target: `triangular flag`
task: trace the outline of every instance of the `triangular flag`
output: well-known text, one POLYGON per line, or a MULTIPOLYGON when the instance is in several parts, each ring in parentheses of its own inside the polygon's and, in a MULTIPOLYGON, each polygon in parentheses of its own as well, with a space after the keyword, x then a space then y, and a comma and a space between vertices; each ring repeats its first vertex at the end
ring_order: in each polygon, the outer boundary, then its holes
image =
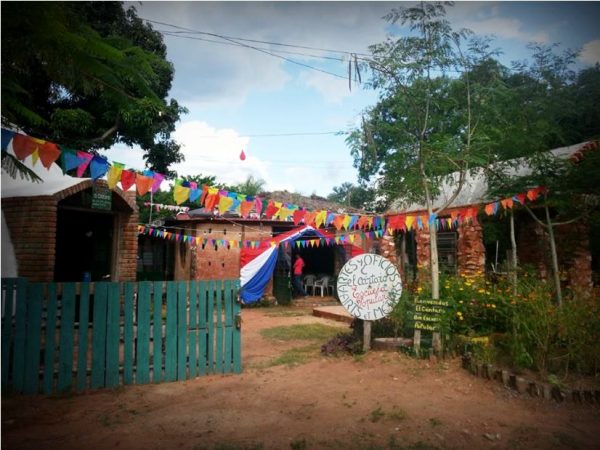
POLYGON ((158 173, 154 173, 153 178, 154 180, 152 185, 151 192, 154 193, 159 189, 161 184, 165 177, 162 174, 158 173))
POLYGON ((61 150, 61 157, 62 167, 63 173, 74 169, 78 167, 78 166, 84 161, 77 156, 77 151, 75 150, 62 147, 61 150))
POLYGON ((306 210, 302 209, 298 209, 293 212, 293 221, 295 225, 298 225, 304 218, 306 214, 306 210))
POLYGON ((494 214, 494 204, 492 203, 488 203, 490 204, 485 205, 484 209, 485 213, 489 216, 494 214))
POLYGON ((42 164, 46 169, 50 169, 51 165, 58 159, 61 153, 56 144, 49 142, 45 142, 38 151, 42 164))
POLYGON ((82 161, 81 162, 76 170, 77 177, 83 177, 84 173, 94 156, 94 155, 85 152, 79 151, 77 153, 78 158, 82 161))
POLYGON ((136 176, 136 189, 139 195, 142 196, 148 192, 149 192, 152 187, 154 181, 153 177, 144 175, 138 173, 136 176))
POLYGON ((108 161, 104 158, 97 155, 92 158, 90 165, 90 169, 91 177, 94 181, 95 180, 99 179, 107 173, 109 166, 108 161))
POLYGON ((121 174, 121 187, 123 191, 128 191, 129 189, 135 182, 136 175, 135 172, 127 170, 123 170, 121 174))
POLYGON ((175 184, 173 193, 176 204, 179 205, 187 200, 189 197, 190 188, 175 184))
POLYGON ((13 138, 12 143, 13 150, 17 159, 22 161, 33 153, 38 147, 38 143, 28 136, 20 134, 15 134, 13 138))
POLYGON ((124 164, 116 162, 113 163, 107 174, 107 184, 110 189, 114 189, 116 185, 120 180, 124 168, 124 164))
POLYGON ((526 194, 520 193, 522 194, 518 194, 514 196, 513 195, 513 200, 515 200, 519 202, 520 204, 524 205, 525 203, 526 194))
POLYGON ((315 211, 307 211, 304 216, 304 221, 305 225, 309 225, 313 226, 315 224, 315 220, 318 213, 315 211))
POLYGON ((7 151, 8 144, 9 144, 15 134, 16 133, 12 131, 7 129, 2 128, 1 131, 1 150, 3 151, 7 151))
POLYGON ((218 208, 221 215, 224 215, 231 207, 233 205, 234 199, 231 198, 227 196, 220 196, 219 202, 218 204, 218 208))
POLYGON ((318 212, 315 218, 315 223, 317 228, 321 227, 322 224, 324 224, 327 218, 327 212, 326 210, 322 210, 318 212))
POLYGON ((254 201, 243 201, 240 206, 240 213, 242 217, 243 218, 247 218, 249 215, 254 205, 254 201))
POLYGON ((343 227, 345 220, 347 216, 340 214, 335 216, 333 220, 333 226, 339 231, 343 227))

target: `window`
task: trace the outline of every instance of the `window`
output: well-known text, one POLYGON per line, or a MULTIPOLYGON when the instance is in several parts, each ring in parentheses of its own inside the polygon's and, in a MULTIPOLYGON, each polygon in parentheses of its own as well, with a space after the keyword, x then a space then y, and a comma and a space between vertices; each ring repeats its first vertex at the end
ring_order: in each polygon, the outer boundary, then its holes
POLYGON ((449 274, 457 274, 457 232, 438 232, 437 236, 438 254, 439 264, 441 272, 449 274))

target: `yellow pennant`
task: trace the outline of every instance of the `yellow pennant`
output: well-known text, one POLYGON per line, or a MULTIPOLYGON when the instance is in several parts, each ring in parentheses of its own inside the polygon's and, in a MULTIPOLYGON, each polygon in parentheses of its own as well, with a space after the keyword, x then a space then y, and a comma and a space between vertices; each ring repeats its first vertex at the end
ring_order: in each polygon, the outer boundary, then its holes
POLYGON ((125 165, 118 163, 114 162, 107 174, 107 184, 110 189, 114 189, 116 185, 121 179, 121 175, 125 165))
POLYGON ((179 205, 185 201, 189 198, 190 188, 181 186, 182 185, 175 185, 174 188, 174 198, 177 205, 179 205))
POLYGON ((414 216, 407 216, 405 222, 407 230, 411 230, 414 222, 415 218, 414 216))
POLYGON ((218 208, 221 215, 224 215, 225 212, 229 211, 229 210, 233 204, 233 199, 227 196, 220 196, 219 201, 218 208))
POLYGON ((35 165, 39 159, 39 149, 36 149, 32 154, 32 165, 35 166, 35 165))
POLYGON ((315 220, 316 227, 318 228, 326 221, 327 217, 327 211, 325 210, 323 210, 318 212, 316 217, 315 220))

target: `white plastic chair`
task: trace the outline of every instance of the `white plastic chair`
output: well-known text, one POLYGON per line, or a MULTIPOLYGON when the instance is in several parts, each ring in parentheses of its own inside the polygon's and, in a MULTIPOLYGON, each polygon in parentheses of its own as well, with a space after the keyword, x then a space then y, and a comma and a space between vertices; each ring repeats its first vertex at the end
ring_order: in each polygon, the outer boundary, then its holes
POLYGON ((315 280, 314 287, 314 294, 316 295, 317 288, 320 292, 321 297, 323 297, 325 293, 329 294, 330 281, 330 277, 328 276, 323 276, 323 277, 316 281, 315 280))
POLYGON ((309 274, 304 276, 303 285, 305 292, 309 293, 309 288, 312 293, 314 296, 315 286, 316 276, 312 274, 309 274))

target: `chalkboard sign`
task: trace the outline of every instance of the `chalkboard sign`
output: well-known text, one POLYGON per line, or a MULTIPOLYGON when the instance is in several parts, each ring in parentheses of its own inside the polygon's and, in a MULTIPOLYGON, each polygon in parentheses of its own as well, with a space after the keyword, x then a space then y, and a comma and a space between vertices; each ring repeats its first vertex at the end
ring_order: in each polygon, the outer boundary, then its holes
POLYGON ((110 210, 112 209, 112 191, 106 187, 94 184, 92 188, 92 199, 91 206, 93 209, 110 210))
POLYGON ((338 275, 337 286, 338 295, 341 303, 351 315, 363 320, 375 320, 388 316, 399 299, 402 291, 402 285, 400 276, 395 266, 387 259, 381 256, 373 254, 363 254, 350 259, 343 267, 338 275))
POLYGON ((415 310, 413 318, 414 320, 414 328, 417 330, 422 330, 434 332, 440 331, 441 316, 444 312, 446 307, 448 306, 448 302, 443 300, 421 299, 416 299, 415 304, 415 310))

